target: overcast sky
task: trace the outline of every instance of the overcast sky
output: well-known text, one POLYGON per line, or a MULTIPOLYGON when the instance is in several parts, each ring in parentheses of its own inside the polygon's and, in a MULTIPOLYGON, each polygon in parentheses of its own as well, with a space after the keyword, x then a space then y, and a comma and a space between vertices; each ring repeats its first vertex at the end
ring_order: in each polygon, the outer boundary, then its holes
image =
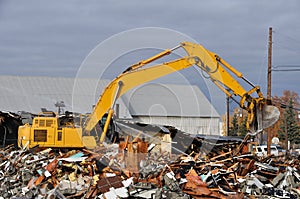
MULTIPOLYGON (((119 33, 137 28, 156 27, 173 30, 182 33, 203 45, 208 49, 217 53, 234 67, 242 72, 253 83, 261 86, 264 93, 266 93, 268 28, 273 26, 273 66, 300 65, 300 0, 278 0, 274 1, 260 0, 243 1, 237 0, 184 1, 180 0, 160 1, 144 1, 138 0, 116 1, 112 0, 102 1, 57 0, 51 1, 31 0, 23 1, 9 0, 5 1, 0 0, 0 74, 4 75, 74 77, 78 75, 78 71, 83 62, 93 49, 100 43, 119 33)), ((281 95, 283 90, 287 89, 300 93, 299 78, 300 72, 273 72, 272 95, 281 95)), ((127 66, 123 66, 122 70, 116 68, 116 74, 120 73, 127 66)), ((217 106, 224 107, 223 100, 217 106)), ((107 52, 115 50, 107 48, 107 52)), ((130 61, 123 60, 127 65, 130 61)), ((164 46, 170 48, 175 46, 164 46)), ((221 115, 223 110, 219 109, 221 115)))

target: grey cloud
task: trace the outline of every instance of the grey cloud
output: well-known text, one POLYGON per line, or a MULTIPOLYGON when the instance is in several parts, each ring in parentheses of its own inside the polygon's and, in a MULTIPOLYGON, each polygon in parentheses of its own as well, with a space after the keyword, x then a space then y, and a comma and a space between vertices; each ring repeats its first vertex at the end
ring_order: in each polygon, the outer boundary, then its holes
MULTIPOLYGON (((209 49, 220 55, 254 82, 260 83, 262 88, 266 89, 266 71, 267 63, 266 58, 268 33, 268 29, 271 25, 274 30, 274 51, 273 64, 299 64, 300 34, 300 26, 298 25, 300 1, 296 0, 282 1, 267 1, 255 0, 251 1, 229 0, 194 1, 190 0, 184 1, 177 0, 169 1, 143 1, 137 0, 119 1, 115 0, 109 1, 83 1, 79 0, 51 1, 27 0, 26 2, 13 0, 1 1, 0 6, 0 74, 27 75, 71 76, 75 75, 82 61, 96 45, 113 35, 134 28, 153 26, 157 27, 170 28, 188 35, 209 49)), ((300 88, 290 85, 295 85, 300 81, 296 78, 299 74, 275 75, 274 92, 279 95, 285 87, 300 93, 300 88)))

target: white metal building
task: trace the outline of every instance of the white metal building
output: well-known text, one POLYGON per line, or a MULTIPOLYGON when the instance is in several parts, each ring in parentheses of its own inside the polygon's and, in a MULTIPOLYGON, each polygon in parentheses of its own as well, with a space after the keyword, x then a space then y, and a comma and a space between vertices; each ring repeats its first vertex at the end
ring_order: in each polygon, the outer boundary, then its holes
MULTIPOLYGON (((101 92, 109 82, 108 80, 83 79, 52 77, 38 77, 34 76, 30 77, 18 76, 0 76, 0 91, 1 95, 0 102, 0 111, 9 111, 13 112, 24 111, 37 114, 37 113, 41 112, 41 107, 51 111, 57 112, 58 108, 55 106, 56 102, 63 101, 65 105, 64 110, 77 112, 80 113, 88 113, 92 111, 93 106, 97 100, 101 92)), ((116 103, 120 104, 120 109, 119 114, 121 118, 131 118, 128 110, 121 99, 116 103)))
POLYGON ((126 104, 134 120, 152 124, 171 125, 185 132, 196 134, 204 134, 219 135, 219 128, 220 116, 197 86, 186 85, 162 84, 148 83, 150 84, 145 84, 127 93, 122 99, 126 104))
MULTIPOLYGON (((119 118, 128 119, 132 119, 146 123, 166 125, 174 126, 181 130, 189 133, 212 134, 219 135, 219 124, 220 116, 197 86, 185 85, 175 85, 148 83, 140 86, 130 91, 121 97, 116 103, 119 107, 119 118)), ((57 111, 58 109, 55 105, 56 102, 63 101, 65 105, 64 109, 70 111, 81 113, 87 113, 92 111, 92 107, 97 101, 101 93, 109 82, 108 80, 86 79, 65 78, 55 77, 35 77, 13 76, 0 76, 0 91, 1 95, 0 102, 0 111, 9 111, 13 112, 24 111, 35 113, 40 112, 42 107, 52 111, 57 111)))

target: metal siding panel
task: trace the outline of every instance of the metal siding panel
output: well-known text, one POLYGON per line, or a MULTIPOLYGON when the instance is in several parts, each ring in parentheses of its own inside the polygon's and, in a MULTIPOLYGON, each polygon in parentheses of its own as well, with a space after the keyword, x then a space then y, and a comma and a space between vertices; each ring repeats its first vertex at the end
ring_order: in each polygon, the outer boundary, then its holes
POLYGON ((173 116, 196 117, 220 117, 215 109, 200 90, 197 86, 189 85, 182 85, 162 84, 148 83, 133 89, 127 93, 125 95, 129 104, 131 114, 137 116, 145 115, 162 116, 173 116), (152 108, 158 105, 163 109, 154 109, 152 108), (165 115, 165 110, 167 111, 167 115, 165 115))
MULTIPOLYGON (((40 112, 42 107, 49 109, 47 110, 58 111, 54 104, 58 101, 64 101, 66 106, 65 110, 74 111, 82 113, 92 112, 92 105, 95 104, 99 96, 97 93, 102 93, 103 89, 110 81, 106 80, 82 78, 73 79, 75 78, 47 77, 13 76, 0 76, 0 91, 2 95, 0 99, 0 111, 10 111, 14 112, 21 111, 26 111, 34 113, 40 112)), ((126 118, 130 118, 129 112, 122 101, 120 98, 123 115, 126 115, 126 118)))
POLYGON ((140 121, 146 123, 154 124, 167 125, 173 126, 185 132, 193 134, 199 134, 216 135, 220 135, 219 126, 219 119, 217 118, 198 118, 180 117, 182 118, 176 117, 160 117, 158 116, 154 117, 150 117, 141 116, 137 117, 134 117, 135 120, 140 121))

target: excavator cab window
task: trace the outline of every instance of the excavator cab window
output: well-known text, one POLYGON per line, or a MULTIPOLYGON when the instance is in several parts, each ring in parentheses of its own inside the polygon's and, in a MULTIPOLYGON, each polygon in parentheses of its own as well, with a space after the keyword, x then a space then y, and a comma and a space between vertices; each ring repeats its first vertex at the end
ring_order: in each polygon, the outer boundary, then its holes
MULTIPOLYGON (((117 132, 114 130, 116 129, 115 126, 113 119, 113 117, 110 121, 110 123, 107 131, 106 138, 108 140, 111 142, 119 142, 119 136, 117 132)), ((108 114, 106 113, 101 119, 100 121, 99 119, 99 126, 101 127, 101 131, 103 131, 105 123, 106 123, 107 118, 108 114)))

